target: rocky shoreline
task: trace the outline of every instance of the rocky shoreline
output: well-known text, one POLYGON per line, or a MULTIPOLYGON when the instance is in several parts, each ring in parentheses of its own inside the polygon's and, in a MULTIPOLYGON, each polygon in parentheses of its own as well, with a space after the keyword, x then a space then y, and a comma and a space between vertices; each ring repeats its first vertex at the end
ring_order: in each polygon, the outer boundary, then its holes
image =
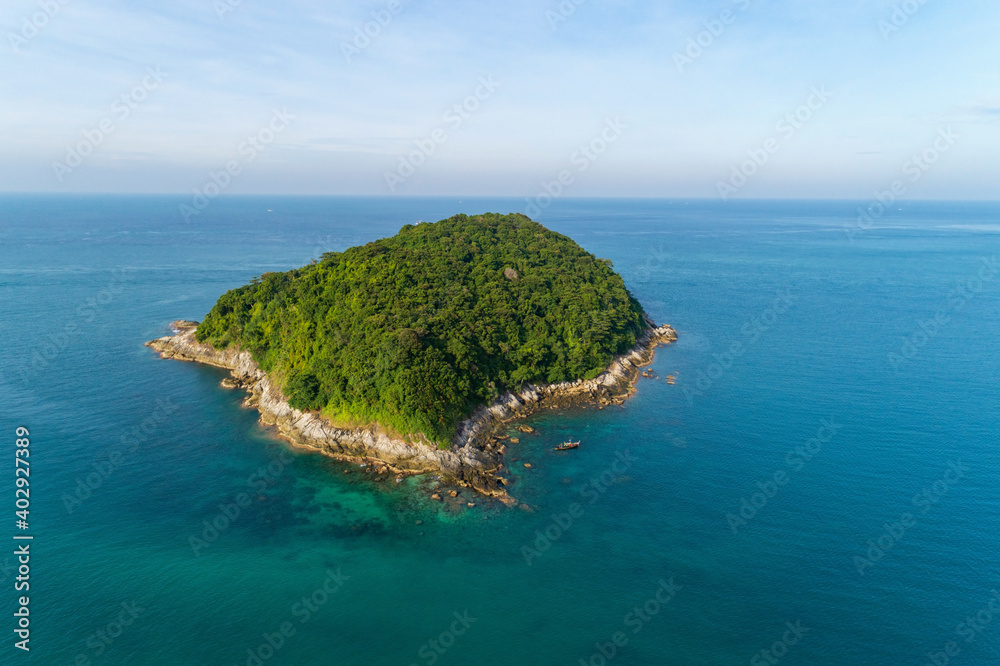
POLYGON ((614 359, 605 372, 593 379, 538 386, 527 386, 519 393, 507 393, 490 405, 481 407, 458 425, 451 449, 441 450, 426 442, 410 442, 389 434, 377 425, 355 428, 339 428, 315 412, 305 412, 291 407, 263 370, 253 360, 249 352, 235 348, 219 350, 197 341, 194 336, 198 322, 179 320, 170 324, 175 334, 147 342, 162 358, 198 362, 231 370, 231 376, 222 383, 229 388, 243 388, 249 393, 243 405, 258 409, 263 423, 274 426, 280 434, 291 442, 343 460, 368 463, 370 469, 398 474, 440 473, 445 480, 511 504, 517 502, 507 494, 504 457, 507 448, 499 434, 504 425, 541 409, 562 408, 584 404, 596 404, 601 408, 621 404, 635 392, 641 369, 652 362, 656 348, 676 340, 676 332, 668 325, 649 328, 629 352, 614 359))

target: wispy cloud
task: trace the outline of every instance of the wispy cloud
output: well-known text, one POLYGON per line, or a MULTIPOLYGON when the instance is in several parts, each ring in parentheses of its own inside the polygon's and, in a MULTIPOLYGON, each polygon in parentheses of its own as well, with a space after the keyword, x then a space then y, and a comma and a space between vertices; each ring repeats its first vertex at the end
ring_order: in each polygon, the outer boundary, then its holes
POLYGON ((548 12, 560 12, 560 1, 512 0, 504 3, 401 0, 389 23, 383 19, 389 0, 333 4, 294 0, 277 5, 243 0, 221 16, 212 1, 182 0, 166 4, 143 0, 72 0, 16 53, 9 42, 38 7, 36 0, 12 0, 0 8, 1 109, 0 189, 41 191, 191 191, 269 117, 275 107, 287 107, 298 119, 233 183, 232 192, 384 193, 383 174, 404 147, 440 126, 443 112, 467 96, 481 75, 503 80, 503 90, 448 139, 406 187, 411 194, 438 192, 532 195, 538 183, 565 162, 608 116, 626 118, 630 129, 609 155, 579 176, 578 189, 595 195, 714 196, 716 180, 748 149, 775 132, 774 125, 815 84, 837 90, 837 102, 795 137, 740 196, 848 196, 864 193, 884 178, 877 155, 890 165, 907 156, 944 119, 969 125, 962 151, 935 185, 947 197, 950 177, 966 191, 992 156, 989 148, 1000 114, 1000 82, 994 72, 1000 49, 991 31, 1000 17, 1000 7, 967 1, 927 4, 889 41, 882 39, 876 24, 893 8, 890 0, 739 0, 658 2, 642 0, 579 3, 553 30, 548 12), (51 164, 109 113, 111 105, 150 66, 163 67, 167 80, 64 183, 52 178, 51 164), (728 9, 740 15, 681 76, 671 57, 728 9), (345 60, 341 46, 366 30, 376 35, 358 56, 345 60))

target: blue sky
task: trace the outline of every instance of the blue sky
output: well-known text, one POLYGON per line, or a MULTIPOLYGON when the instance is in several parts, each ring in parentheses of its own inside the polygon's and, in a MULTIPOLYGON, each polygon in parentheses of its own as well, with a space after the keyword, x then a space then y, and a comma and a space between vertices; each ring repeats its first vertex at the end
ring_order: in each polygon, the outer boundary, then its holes
POLYGON ((713 2, 580 1, 437 2, 432 0, 352 2, 233 0, 179 0, 169 3, 72 0, 8 0, 0 11, 0 129, 0 191, 192 193, 232 165, 232 175, 217 178, 227 193, 536 195, 564 175, 563 192, 573 196, 763 197, 866 199, 903 178, 906 198, 997 199, 997 157, 1000 152, 1000 4, 986 0, 745 0, 713 2), (911 157, 925 153, 934 160, 914 170, 911 157), (374 35, 367 44, 355 36, 367 24, 374 35))

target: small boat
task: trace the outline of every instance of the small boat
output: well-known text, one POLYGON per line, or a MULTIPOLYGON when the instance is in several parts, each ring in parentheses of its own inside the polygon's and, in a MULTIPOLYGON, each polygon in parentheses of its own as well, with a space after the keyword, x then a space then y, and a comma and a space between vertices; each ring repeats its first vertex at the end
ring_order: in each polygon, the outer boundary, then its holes
POLYGON ((579 441, 574 442, 568 441, 554 448, 555 451, 561 451, 575 449, 579 447, 581 442, 579 441))

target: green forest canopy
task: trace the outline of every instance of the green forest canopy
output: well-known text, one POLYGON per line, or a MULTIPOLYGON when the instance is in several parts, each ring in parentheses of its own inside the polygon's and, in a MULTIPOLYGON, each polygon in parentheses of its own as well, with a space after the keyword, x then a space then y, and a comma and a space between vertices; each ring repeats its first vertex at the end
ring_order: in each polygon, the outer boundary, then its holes
POLYGON ((458 215, 439 222, 404 226, 396 236, 322 256, 320 262, 284 273, 266 273, 247 285, 224 293, 196 331, 197 339, 221 349, 234 344, 250 351, 255 361, 279 383, 294 408, 320 410, 337 423, 355 425, 376 422, 403 436, 422 434, 443 448, 449 446, 457 423, 468 416, 474 408, 526 383, 549 383, 597 376, 615 355, 628 350, 647 326, 642 310, 608 260, 596 258, 567 237, 551 231, 521 214, 476 216, 458 215))

